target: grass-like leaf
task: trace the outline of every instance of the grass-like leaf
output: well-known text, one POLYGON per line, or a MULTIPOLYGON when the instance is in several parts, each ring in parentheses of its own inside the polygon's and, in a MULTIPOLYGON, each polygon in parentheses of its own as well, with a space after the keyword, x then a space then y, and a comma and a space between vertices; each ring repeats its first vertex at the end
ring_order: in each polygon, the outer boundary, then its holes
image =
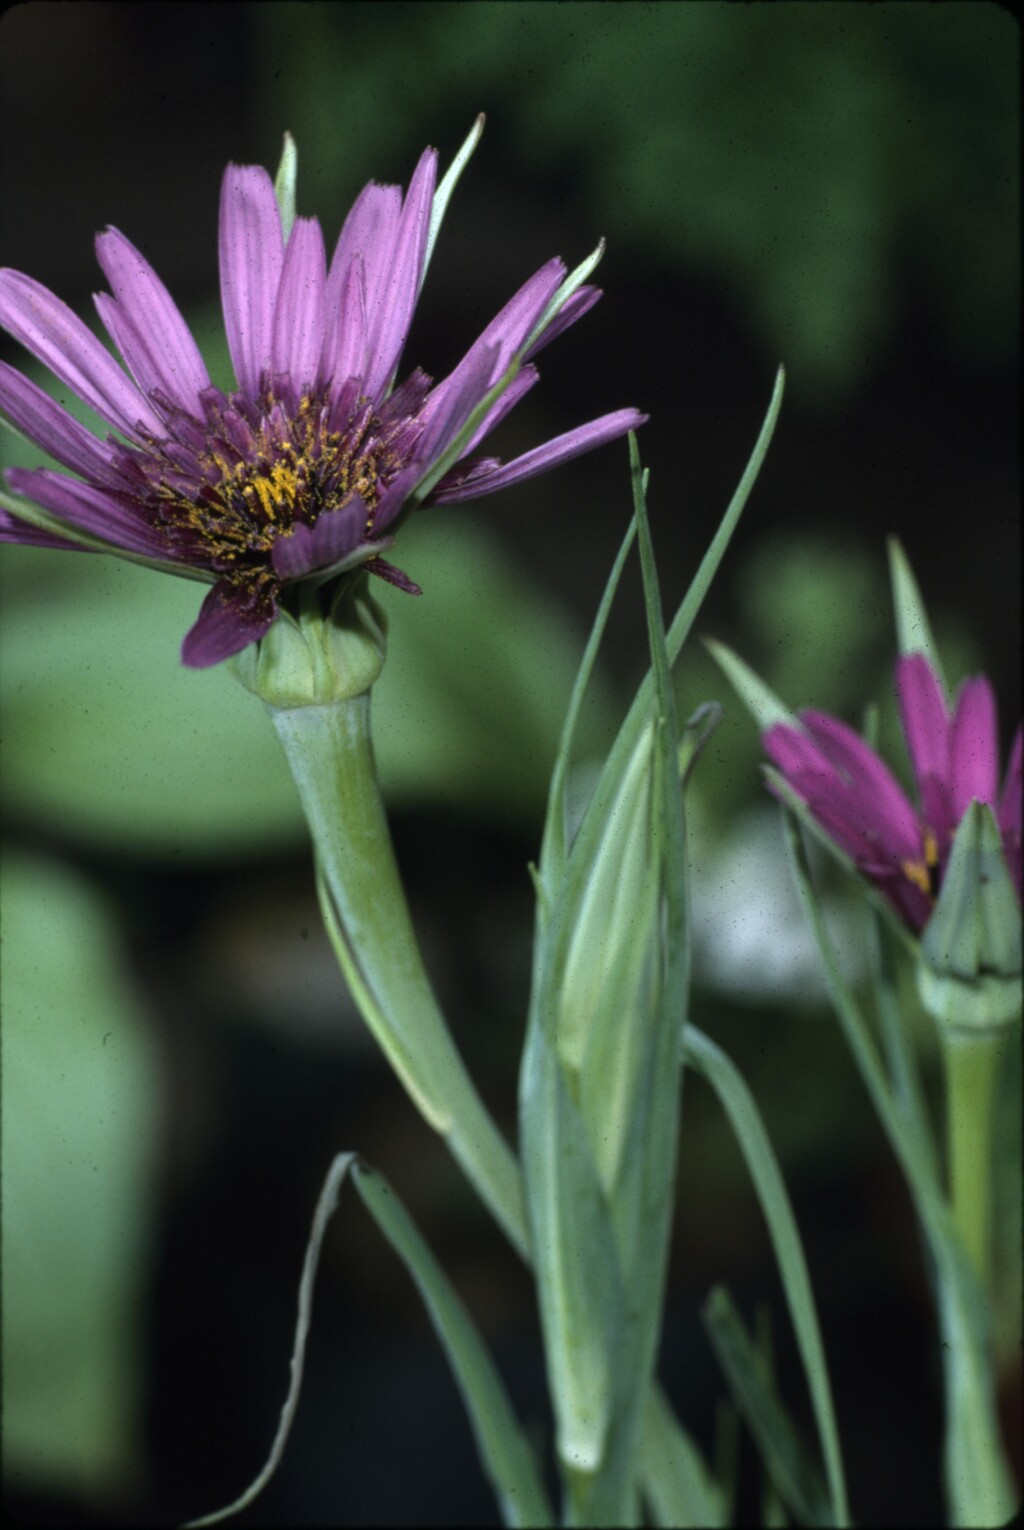
POLYGON ((848 1509, 838 1433, 822 1341, 809 1276, 798 1230, 779 1167, 750 1090, 726 1054, 698 1029, 689 1025, 683 1032, 684 1058, 709 1081, 722 1103, 748 1167, 767 1222, 808 1383, 828 1479, 832 1524, 847 1525, 848 1509))
POLYGON ((298 1315, 290 1367, 291 1379, 278 1428, 265 1466, 241 1496, 223 1509, 188 1522, 187 1530, 215 1524, 245 1508, 256 1499, 280 1464, 298 1405, 311 1320, 313 1287, 324 1238, 346 1177, 350 1177, 363 1202, 417 1284, 466 1406, 481 1460, 498 1497, 505 1525, 546 1527, 556 1523, 531 1446, 519 1426, 500 1377, 466 1309, 413 1222, 384 1178, 354 1153, 342 1153, 333 1160, 317 1204, 299 1288, 298 1315))
POLYGON ((712 1291, 703 1310, 706 1329, 736 1402, 758 1445, 761 1457, 773 1487, 800 1525, 819 1527, 835 1525, 836 1521, 821 1475, 800 1439, 798 1431, 774 1389, 764 1358, 753 1343, 725 1287, 718 1286, 712 1291))

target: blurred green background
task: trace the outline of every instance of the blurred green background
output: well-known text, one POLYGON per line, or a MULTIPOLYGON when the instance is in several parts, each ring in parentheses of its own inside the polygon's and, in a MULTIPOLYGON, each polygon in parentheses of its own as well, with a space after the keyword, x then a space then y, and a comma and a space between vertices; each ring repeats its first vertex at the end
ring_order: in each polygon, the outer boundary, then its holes
MULTIPOLYGON (((506 457, 604 411, 631 404, 651 412, 641 437, 666 608, 674 610, 741 473, 782 360, 789 385, 775 444, 700 626, 738 648, 792 705, 816 704, 856 722, 869 699, 883 702, 883 737, 900 763, 889 693, 893 637, 883 538, 896 531, 919 575, 951 675, 984 667, 998 685, 1007 746, 1019 688, 1019 32, 1009 12, 988 4, 374 4, 26 4, 0 21, 3 257, 91 316, 94 232, 112 222, 153 260, 219 367, 215 209, 225 161, 276 163, 285 128, 299 143, 299 210, 321 217, 329 245, 365 180, 406 181, 425 142, 450 159, 480 109, 488 128, 450 208, 405 359, 443 376, 514 289, 554 252, 573 265, 604 235, 603 304, 543 356, 543 380, 494 441, 506 457)), ((281 1399, 297 1271, 318 1182, 334 1150, 358 1146, 393 1178, 482 1321, 525 1414, 544 1416, 530 1289, 361 1034, 320 934, 304 834, 285 769, 259 710, 224 674, 186 674, 176 656, 199 599, 196 587, 107 560, 6 548, 0 554, 0 704, 2 711, 6 1491, 22 1513, 107 1522, 183 1518, 231 1497, 260 1463, 281 1399)), ((375 700, 382 771, 429 965, 475 1073, 509 1128, 529 970, 529 878, 559 721, 585 634, 630 512, 627 452, 621 443, 475 506, 430 512, 404 530, 398 560, 426 590, 419 602, 385 589, 392 648, 375 700)), ((753 730, 695 645, 677 668, 682 706, 722 698, 728 713, 697 773, 692 802, 699 1021, 730 1048, 758 1090, 806 1228, 861 1523, 936 1519, 939 1386, 927 1292, 904 1196, 827 1013, 786 876, 775 817, 761 799, 753 730)), ((307 1395, 285 1467, 254 1522, 475 1523, 494 1514, 456 1398, 403 1276, 347 1203, 322 1284, 307 1395)), ((779 1305, 765 1237, 727 1135, 698 1085, 689 1091, 663 1376, 683 1415, 708 1444, 718 1382, 694 1314, 713 1279, 779 1305)), ((638 577, 625 580, 585 727, 583 755, 600 751, 646 662, 638 577)), ((779 1367, 798 1412, 803 1401, 782 1319, 779 1367)), ((1019 1195, 1008 1173, 1003 1238, 1019 1245, 1019 1195)), ((837 885, 835 916, 855 970, 858 936, 837 885)), ((1004 1164, 1020 1157, 1010 1076, 1004 1164)), ((1009 1263, 1006 1301, 1019 1301, 1019 1265, 1009 1263)))

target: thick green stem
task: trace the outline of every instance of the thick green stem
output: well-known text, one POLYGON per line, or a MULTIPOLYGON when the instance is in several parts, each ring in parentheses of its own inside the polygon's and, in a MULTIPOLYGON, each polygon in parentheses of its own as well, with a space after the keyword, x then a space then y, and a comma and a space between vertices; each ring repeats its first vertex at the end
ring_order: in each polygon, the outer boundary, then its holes
POLYGON ((1012 1515, 1014 1495, 1005 1466, 995 1402, 995 1380, 991 1369, 990 1284, 994 1120, 999 1067, 1007 1049, 1004 1032, 969 1034, 947 1030, 943 1034, 947 1089, 947 1142, 949 1189, 954 1229, 971 1272, 967 1279, 957 1270, 955 1261, 939 1253, 938 1266, 948 1409, 946 1467, 951 1510, 955 1525, 998 1525, 1012 1515), (970 1277, 977 1283, 977 1298, 964 1300, 970 1277))
POLYGON ((1005 1052, 1005 1037, 999 1032, 975 1035, 945 1034, 944 1043, 947 1083, 947 1112, 949 1187, 954 1219, 961 1242, 984 1291, 989 1285, 993 1161, 992 1156, 995 1098, 999 1064, 1005 1052))
POLYGON ((370 730, 370 695, 319 705, 268 709, 284 747, 312 835, 319 867, 328 887, 341 930, 371 1002, 362 1009, 391 1064, 429 1122, 446 1138, 451 1151, 518 1251, 526 1257, 528 1242, 518 1162, 495 1126, 465 1068, 435 998, 412 927, 377 780, 370 730))

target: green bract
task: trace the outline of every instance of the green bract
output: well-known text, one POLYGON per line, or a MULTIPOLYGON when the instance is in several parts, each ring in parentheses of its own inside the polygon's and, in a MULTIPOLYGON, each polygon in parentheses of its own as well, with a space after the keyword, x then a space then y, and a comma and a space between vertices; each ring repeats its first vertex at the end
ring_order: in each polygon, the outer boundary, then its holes
POLYGON ((358 574, 338 582, 326 610, 321 587, 309 585, 298 588, 299 609, 297 617, 281 608, 278 618, 260 641, 250 645, 228 663, 240 682, 274 708, 291 708, 346 701, 369 692, 382 670, 386 654, 386 616, 369 591, 366 575, 358 574))
POLYGON ((1022 932, 1020 907, 1004 855, 1001 835, 990 808, 976 801, 968 809, 957 829, 937 904, 922 937, 917 973, 918 990, 923 1004, 940 1025, 968 1035, 997 1029, 1020 1019, 1022 1004, 1022 932))

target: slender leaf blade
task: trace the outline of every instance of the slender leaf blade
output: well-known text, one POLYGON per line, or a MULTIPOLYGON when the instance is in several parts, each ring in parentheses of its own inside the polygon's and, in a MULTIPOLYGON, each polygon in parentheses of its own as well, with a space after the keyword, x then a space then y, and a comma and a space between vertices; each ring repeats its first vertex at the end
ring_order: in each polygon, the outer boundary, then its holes
POLYGON ((806 1374, 826 1468, 833 1519, 838 1526, 848 1524, 848 1509, 840 1446, 825 1355, 810 1281, 799 1233, 779 1166, 751 1092, 730 1059, 713 1041, 691 1025, 684 1030, 684 1053, 687 1061, 709 1081, 723 1106, 749 1169, 768 1226, 806 1374))
POLYGON ((815 1527, 835 1525, 836 1521, 820 1473, 800 1441, 798 1432, 771 1383, 764 1359, 750 1338, 726 1289, 720 1286, 713 1290, 703 1310, 706 1329, 738 1406, 758 1444, 762 1460, 775 1489, 801 1525, 815 1527))

